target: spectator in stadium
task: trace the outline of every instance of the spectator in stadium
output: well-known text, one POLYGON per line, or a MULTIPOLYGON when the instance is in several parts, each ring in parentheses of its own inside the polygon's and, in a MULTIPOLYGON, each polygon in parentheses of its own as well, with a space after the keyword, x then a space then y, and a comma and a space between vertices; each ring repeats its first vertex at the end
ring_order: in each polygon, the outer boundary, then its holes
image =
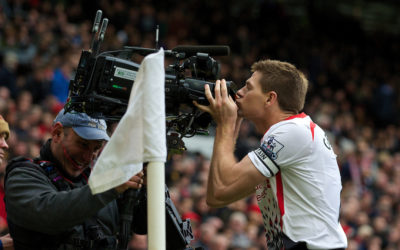
MULTIPOLYGON (((0 114, 0 167, 3 164, 6 156, 6 150, 8 149, 8 145, 6 141, 8 139, 10 132, 8 124, 0 114)), ((7 230, 7 224, 6 217, 7 219, 4 201, 4 191, 3 182, 0 186, 0 228, 2 232, 7 230)), ((0 237, 0 249, 10 250, 13 249, 13 241, 10 235, 8 234, 7 234, 0 237)), ((4 174, 2 170, 2 175, 4 174)))
POLYGON ((91 118, 85 113, 72 112, 66 113, 61 109, 52 126, 51 137, 41 149, 40 156, 32 161, 22 157, 17 157, 10 161, 6 168, 5 189, 5 200, 8 213, 8 222, 11 236, 17 249, 108 249, 117 249, 117 234, 119 230, 119 223, 118 208, 116 200, 122 192, 130 188, 139 189, 143 182, 143 171, 134 176, 127 182, 115 188, 93 196, 87 183, 93 161, 109 137, 106 131, 107 126, 104 120, 91 118))
POLYGON ((323 130, 317 125, 302 111, 308 86, 308 82, 303 73, 290 63, 273 60, 261 60, 252 65, 252 75, 237 93, 234 99, 228 94, 226 80, 216 80, 213 98, 209 85, 205 85, 205 94, 210 104, 206 106, 195 103, 198 108, 212 115, 217 124, 207 190, 207 203, 214 207, 221 207, 246 197, 255 192, 264 220, 268 249, 346 249, 347 240, 339 221, 341 179, 335 155, 323 130), (251 152, 237 163, 234 154, 234 148, 240 124, 244 117, 253 122, 258 132, 264 134, 260 147, 251 152))
POLYGON ((17 55, 13 52, 9 52, 5 53, 2 66, 1 64, 0 67, 0 86, 4 86, 8 88, 10 91, 12 97, 16 99, 18 91, 17 85, 16 72, 18 64, 18 59, 17 55))
MULTIPOLYGON (((0 114, 0 159, 1 175, 4 176, 3 165, 5 161, 6 156, 6 152, 9 147, 6 141, 8 139, 10 132, 8 123, 4 120, 4 119, 0 114)), ((6 219, 6 212, 3 200, 4 196, 3 182, 1 186, 0 184, 0 230, 3 231, 3 225, 7 226, 6 219)))

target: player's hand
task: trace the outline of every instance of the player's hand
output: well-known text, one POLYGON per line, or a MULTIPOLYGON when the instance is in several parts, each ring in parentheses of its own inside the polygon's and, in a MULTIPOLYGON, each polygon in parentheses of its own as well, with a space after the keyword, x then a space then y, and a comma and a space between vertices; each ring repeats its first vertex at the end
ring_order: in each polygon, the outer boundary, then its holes
POLYGON ((136 175, 132 177, 125 183, 115 188, 115 189, 118 193, 122 193, 126 190, 130 188, 137 189, 141 188, 144 182, 143 178, 144 176, 143 170, 136 175))
POLYGON ((206 97, 210 104, 209 106, 201 105, 194 101, 194 105, 202 111, 210 113, 213 118, 218 125, 227 124, 235 124, 237 117, 237 112, 238 108, 235 102, 232 98, 228 93, 226 82, 223 78, 222 80, 217 80, 215 85, 214 94, 215 98, 212 94, 210 88, 208 84, 205 85, 205 93, 206 97))

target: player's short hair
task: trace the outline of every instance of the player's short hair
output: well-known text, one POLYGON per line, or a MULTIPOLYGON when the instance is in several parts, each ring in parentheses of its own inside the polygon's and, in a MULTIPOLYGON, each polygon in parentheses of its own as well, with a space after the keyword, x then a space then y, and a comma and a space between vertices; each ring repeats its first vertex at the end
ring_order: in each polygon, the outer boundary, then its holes
POLYGON ((303 73, 293 65, 289 63, 276 60, 269 60, 262 60, 254 63, 251 68, 251 72, 260 72, 262 75, 260 82, 263 92, 266 93, 270 91, 276 91, 279 105, 282 110, 291 112, 298 113, 303 109, 308 86, 308 81, 303 73))

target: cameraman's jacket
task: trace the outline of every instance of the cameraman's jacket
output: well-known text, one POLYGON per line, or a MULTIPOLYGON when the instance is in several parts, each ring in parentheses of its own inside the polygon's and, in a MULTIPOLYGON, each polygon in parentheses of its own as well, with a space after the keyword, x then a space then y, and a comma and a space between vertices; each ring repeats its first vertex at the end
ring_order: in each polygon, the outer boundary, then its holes
POLYGON ((113 189, 97 195, 92 195, 87 182, 88 177, 83 174, 75 178, 71 177, 62 169, 60 164, 51 153, 50 140, 41 148, 40 159, 33 162, 26 159, 19 159, 10 162, 6 170, 5 193, 5 200, 7 212, 7 218, 11 235, 14 241, 15 249, 116 249, 116 241, 115 236, 118 230, 118 209, 116 199, 120 195, 113 189), (95 237, 108 240, 108 246, 100 246, 98 241, 93 241, 95 237), (56 167, 56 171, 45 171, 52 168, 56 167))

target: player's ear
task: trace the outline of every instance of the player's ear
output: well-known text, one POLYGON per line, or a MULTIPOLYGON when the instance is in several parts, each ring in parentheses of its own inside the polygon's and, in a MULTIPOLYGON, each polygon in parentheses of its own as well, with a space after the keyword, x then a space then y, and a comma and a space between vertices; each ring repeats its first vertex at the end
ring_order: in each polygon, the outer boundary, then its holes
POLYGON ((265 104, 269 106, 269 105, 274 104, 277 100, 277 93, 274 91, 270 91, 266 93, 265 96, 266 96, 265 99, 265 104))

